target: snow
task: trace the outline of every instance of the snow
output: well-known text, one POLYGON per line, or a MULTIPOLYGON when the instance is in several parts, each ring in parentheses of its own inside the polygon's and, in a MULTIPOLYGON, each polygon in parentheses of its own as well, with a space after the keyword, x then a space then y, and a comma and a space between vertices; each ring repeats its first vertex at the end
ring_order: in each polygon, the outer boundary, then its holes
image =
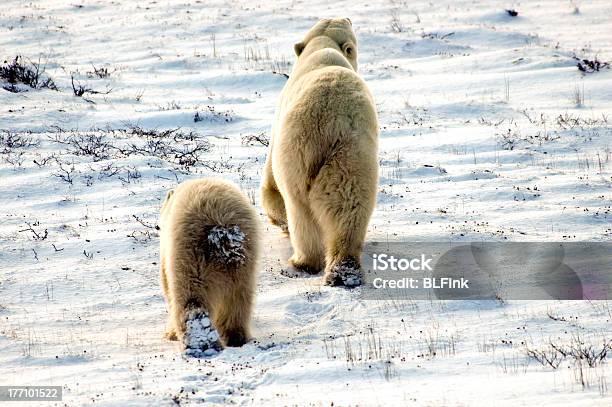
POLYGON ((63 385, 64 404, 117 406, 223 404, 258 405, 611 405, 609 359, 591 369, 567 357, 556 370, 526 355, 528 349, 544 349, 549 343, 570 344, 576 337, 599 348, 612 334, 610 301, 370 301, 360 298, 360 291, 323 286, 321 276, 287 276, 282 273, 292 250, 286 237, 262 217, 264 249, 252 328, 255 341, 205 358, 184 357, 177 343, 163 339, 167 312, 158 282, 158 213, 166 191, 184 179, 216 175, 237 182, 262 213, 258 188, 267 148, 249 136, 269 133, 276 101, 294 59, 293 45, 319 17, 350 16, 358 38, 359 70, 375 96, 380 120, 380 184, 377 206, 368 229, 368 241, 610 241, 612 69, 586 74, 577 70, 575 57, 612 61, 611 4, 603 0, 575 3, 547 0, 518 3, 491 1, 294 2, 154 1, 119 2, 44 0, 33 2, 6 0, 0 12, 0 62, 20 56, 43 64, 60 91, 41 89, 15 93, 0 89, 0 130, 0 163, 0 384, 63 385), (71 73, 76 83, 101 93, 73 96, 71 73), (93 69, 108 68, 108 77, 98 77, 93 69), (392 30, 393 15, 399 19, 399 32, 392 30), (520 15, 510 18, 506 9, 515 8, 520 15), (17 134, 23 145, 9 142, 17 134), (171 135, 158 134, 181 127, 171 135))

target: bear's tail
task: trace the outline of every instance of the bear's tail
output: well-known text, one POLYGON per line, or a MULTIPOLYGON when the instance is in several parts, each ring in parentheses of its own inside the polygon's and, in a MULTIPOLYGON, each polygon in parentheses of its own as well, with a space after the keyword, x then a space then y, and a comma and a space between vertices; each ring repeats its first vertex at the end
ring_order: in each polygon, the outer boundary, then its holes
POLYGON ((229 266, 237 266, 243 264, 246 259, 246 252, 245 247, 246 235, 238 225, 223 226, 217 225, 210 227, 207 231, 204 243, 204 254, 206 259, 218 261, 229 266))

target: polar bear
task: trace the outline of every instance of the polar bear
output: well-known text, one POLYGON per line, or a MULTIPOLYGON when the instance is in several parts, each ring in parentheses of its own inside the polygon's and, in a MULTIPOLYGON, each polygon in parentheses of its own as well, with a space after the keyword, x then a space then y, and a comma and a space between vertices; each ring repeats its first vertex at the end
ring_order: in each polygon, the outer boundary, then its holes
POLYGON ((374 100, 365 83, 357 73, 357 43, 350 19, 324 19, 315 24, 302 41, 294 45, 297 62, 281 94, 276 113, 261 189, 263 206, 272 224, 287 228, 294 252, 289 262, 294 268, 315 274, 325 267, 325 284, 352 286, 361 284, 361 270, 360 259, 368 222, 375 205, 378 180, 378 122, 374 100))
POLYGON ((168 193, 161 209, 160 220, 160 253, 161 283, 169 311, 169 319, 166 335, 168 339, 181 341, 188 352, 210 354, 224 346, 241 346, 250 339, 249 328, 259 255, 259 222, 257 213, 247 199, 234 184, 224 180, 208 178, 186 181, 168 193))

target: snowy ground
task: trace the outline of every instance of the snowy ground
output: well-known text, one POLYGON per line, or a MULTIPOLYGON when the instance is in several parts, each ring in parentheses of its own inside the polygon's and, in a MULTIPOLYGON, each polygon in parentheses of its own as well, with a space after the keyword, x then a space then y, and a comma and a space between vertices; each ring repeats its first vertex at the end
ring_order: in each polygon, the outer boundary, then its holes
POLYGON ((268 136, 276 99, 294 60, 292 46, 319 17, 350 16, 359 39, 360 71, 375 95, 380 117, 380 193, 367 240, 450 241, 510 240, 531 241, 612 241, 611 211, 612 70, 582 74, 574 57, 612 61, 611 4, 604 0, 586 2, 540 1, 518 3, 493 1, 296 2, 204 1, 7 1, 0 11, 0 62, 19 56, 43 63, 60 91, 41 89, 15 93, 0 89, 0 359, 0 384, 63 385, 65 405, 187 405, 201 403, 269 405, 568 405, 612 405, 610 362, 592 366, 568 356, 555 369, 528 356, 529 351, 550 351, 550 345, 600 348, 612 335, 612 312, 609 302, 501 301, 365 301, 354 291, 321 286, 320 278, 288 278, 280 273, 290 252, 289 242, 266 222, 266 241, 253 326, 256 341, 209 359, 184 358, 162 335, 167 313, 158 283, 158 237, 155 226, 163 193, 182 179, 215 175, 236 181, 260 208, 258 186, 267 148, 256 140, 268 136), (78 85, 100 92, 73 96, 71 74, 78 85), (520 15, 511 18, 503 9, 515 8, 520 15))

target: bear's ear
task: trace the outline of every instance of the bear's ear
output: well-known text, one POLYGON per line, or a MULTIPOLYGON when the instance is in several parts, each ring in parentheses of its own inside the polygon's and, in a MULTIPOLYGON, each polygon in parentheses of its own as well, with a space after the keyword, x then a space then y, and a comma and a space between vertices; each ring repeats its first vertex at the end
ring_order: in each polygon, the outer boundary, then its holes
POLYGON ((345 43, 342 46, 342 50, 344 54, 348 57, 352 58, 355 57, 356 52, 355 45, 351 42, 350 41, 345 43))
POLYGON ((294 49, 296 56, 298 56, 299 57, 303 51, 305 47, 305 45, 303 42, 299 42, 294 45, 294 49))
POLYGON ((166 209, 173 194, 174 194, 174 189, 173 191, 172 189, 168 191, 164 200, 162 204, 161 211, 162 213, 166 209))

